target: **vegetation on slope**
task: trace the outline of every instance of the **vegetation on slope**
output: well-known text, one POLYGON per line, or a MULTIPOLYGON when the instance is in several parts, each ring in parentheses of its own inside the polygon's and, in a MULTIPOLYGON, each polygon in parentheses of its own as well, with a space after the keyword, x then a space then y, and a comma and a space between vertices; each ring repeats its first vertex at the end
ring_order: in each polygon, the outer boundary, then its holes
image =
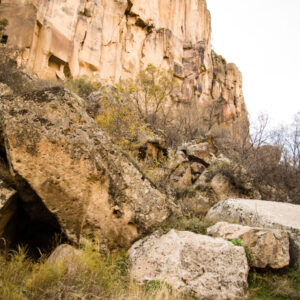
MULTIPOLYGON (((107 255, 100 254, 97 250, 97 244, 93 244, 82 249, 84 253, 79 260, 72 263, 73 267, 72 272, 68 271, 66 265, 59 263, 54 265, 50 264, 43 258, 38 261, 34 261, 26 257, 26 252, 24 248, 21 248, 7 257, 0 256, 0 298, 4 300, 65 299, 111 299, 115 300, 119 299, 134 300, 191 300, 196 298, 189 297, 176 294, 169 285, 159 281, 152 281, 141 287, 132 282, 129 275, 129 261, 126 252, 120 252, 107 255)), ((282 270, 251 270, 249 277, 249 289, 247 299, 266 300, 300 299, 300 273, 296 271, 287 268, 282 270)))

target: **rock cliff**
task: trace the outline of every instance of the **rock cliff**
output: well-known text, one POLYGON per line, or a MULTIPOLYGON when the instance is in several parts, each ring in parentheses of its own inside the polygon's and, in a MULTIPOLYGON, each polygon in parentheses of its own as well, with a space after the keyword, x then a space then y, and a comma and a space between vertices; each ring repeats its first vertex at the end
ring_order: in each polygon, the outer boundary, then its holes
POLYGON ((210 107, 204 118, 209 122, 211 118, 214 124, 221 124, 232 131, 236 121, 247 121, 247 113, 242 92, 242 77, 235 64, 227 64, 225 60, 211 51, 211 27, 210 16, 205 0, 102 0, 68 0, 64 1, 52 0, 2 0, 0 7, 0 17, 5 17, 10 21, 6 32, 8 45, 17 47, 23 51, 18 60, 28 72, 45 79, 64 78, 68 76, 76 77, 86 75, 95 80, 112 80, 117 81, 121 78, 133 78, 150 63, 159 68, 172 69, 181 89, 174 98, 174 109, 180 103, 187 103, 195 99, 199 110, 210 107))

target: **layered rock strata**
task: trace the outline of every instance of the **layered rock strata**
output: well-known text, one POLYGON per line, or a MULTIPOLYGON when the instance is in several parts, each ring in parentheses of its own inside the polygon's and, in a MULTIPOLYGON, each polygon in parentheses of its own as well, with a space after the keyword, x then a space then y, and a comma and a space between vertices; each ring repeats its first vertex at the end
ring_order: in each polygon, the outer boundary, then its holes
POLYGON ((205 0, 149 0, 69 0, 65 1, 31 0, 2 0, 0 7, 0 17, 5 17, 10 21, 6 32, 8 45, 24 49, 19 59, 20 64, 24 65, 27 71, 41 78, 50 79, 86 75, 95 80, 110 80, 117 81, 121 78, 134 78, 139 72, 150 64, 154 66, 173 70, 181 90, 175 95, 172 109, 177 110, 180 106, 195 100, 200 112, 205 110, 205 118, 209 125, 222 124, 232 131, 236 121, 247 121, 247 113, 242 92, 242 77, 235 64, 227 64, 225 60, 211 51, 211 25, 210 16, 205 0))

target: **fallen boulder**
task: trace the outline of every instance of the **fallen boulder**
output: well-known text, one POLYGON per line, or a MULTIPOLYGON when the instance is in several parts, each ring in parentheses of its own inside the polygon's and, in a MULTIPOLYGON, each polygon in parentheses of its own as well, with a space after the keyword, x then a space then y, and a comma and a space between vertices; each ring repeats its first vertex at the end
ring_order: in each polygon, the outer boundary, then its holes
POLYGON ((185 231, 178 231, 172 230, 161 237, 156 233, 136 242, 129 250, 129 255, 131 263, 131 274, 134 280, 141 284, 157 280, 163 281, 170 285, 180 293, 186 294, 205 299, 243 299, 247 285, 248 265, 246 255, 243 247, 234 246, 232 243, 219 238, 214 238, 185 231))
POLYGON ((207 229, 207 234, 214 237, 220 237, 224 239, 230 240, 233 242, 240 242, 249 254, 250 263, 251 267, 264 268, 268 266, 275 269, 282 268, 289 265, 290 260, 289 249, 289 240, 288 233, 282 230, 276 229, 268 229, 245 226, 237 224, 232 224, 225 222, 219 222, 207 229))
POLYGON ((300 269, 300 205, 268 201, 241 199, 228 199, 218 203, 211 208, 207 214, 206 219, 212 221, 225 221, 243 224, 245 225, 276 229, 280 229, 288 232, 290 241, 290 255, 291 265, 296 268, 300 269))
POLYGON ((153 185, 138 169, 132 161, 116 147, 91 117, 86 113, 85 101, 60 87, 55 87, 33 92, 19 96, 9 96, 1 97, 0 106, 0 116, 2 132, 5 140, 5 149, 11 170, 16 179, 17 190, 23 202, 31 205, 27 212, 39 217, 38 200, 57 219, 62 231, 68 239, 76 243, 80 243, 80 238, 85 235, 97 237, 100 241, 104 248, 128 247, 152 226, 161 222, 169 216, 173 205, 172 201, 159 191, 153 185))

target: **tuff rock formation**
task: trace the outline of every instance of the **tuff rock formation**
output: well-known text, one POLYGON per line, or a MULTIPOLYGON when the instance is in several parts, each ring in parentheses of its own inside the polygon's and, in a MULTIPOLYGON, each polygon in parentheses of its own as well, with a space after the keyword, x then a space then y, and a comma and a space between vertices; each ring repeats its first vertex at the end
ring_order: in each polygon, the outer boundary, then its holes
POLYGON ((9 96, 1 97, 0 110, 1 130, 4 143, 0 148, 4 153, 0 154, 8 159, 9 169, 20 198, 19 205, 32 220, 40 220, 56 228, 60 227, 69 240, 78 243, 83 236, 96 236, 105 248, 129 247, 144 232, 154 225, 164 220, 168 217, 173 206, 172 202, 163 194, 159 192, 137 168, 110 140, 91 117, 86 113, 84 100, 73 95, 62 88, 57 87, 33 92, 19 96, 9 96))
POLYGON ((300 269, 300 205, 296 205, 292 204, 269 201, 238 199, 227 199, 216 204, 210 209, 206 217, 207 220, 216 221, 224 221, 240 223, 244 225, 275 229, 280 229, 288 232, 290 241, 290 253, 291 265, 299 269, 300 269))
POLYGON ((204 112, 206 122, 211 126, 219 124, 233 132, 235 123, 241 120, 247 126, 247 113, 242 92, 242 77, 235 64, 227 64, 225 60, 211 51, 211 19, 205 0, 69 0, 63 1, 51 0, 2 0, 0 7, 0 17, 5 17, 10 21, 5 33, 8 37, 7 42, 8 46, 17 46, 21 51, 18 61, 28 72, 45 79, 64 78, 70 76, 88 75, 92 80, 110 80, 117 81, 121 78, 134 78, 139 71, 151 64, 159 68, 173 69, 181 90, 174 95, 172 109, 175 110, 194 99, 200 111, 204 112))
POLYGON ((187 294, 204 299, 244 299, 244 294, 247 287, 247 278, 249 269, 244 249, 220 238, 214 238, 185 231, 181 231, 171 230, 170 232, 162 236, 155 233, 137 242, 130 248, 129 253, 131 264, 131 273, 133 277, 137 282, 142 284, 156 280, 163 281, 171 285, 174 289, 180 293, 187 294))
POLYGON ((207 229, 207 234, 214 237, 220 237, 229 240, 240 240, 242 246, 246 248, 250 256, 249 258, 251 267, 264 268, 268 266, 278 269, 289 265, 290 260, 289 249, 289 237, 287 232, 279 229, 268 229, 245 226, 237 224, 232 224, 225 222, 219 222, 207 229))

